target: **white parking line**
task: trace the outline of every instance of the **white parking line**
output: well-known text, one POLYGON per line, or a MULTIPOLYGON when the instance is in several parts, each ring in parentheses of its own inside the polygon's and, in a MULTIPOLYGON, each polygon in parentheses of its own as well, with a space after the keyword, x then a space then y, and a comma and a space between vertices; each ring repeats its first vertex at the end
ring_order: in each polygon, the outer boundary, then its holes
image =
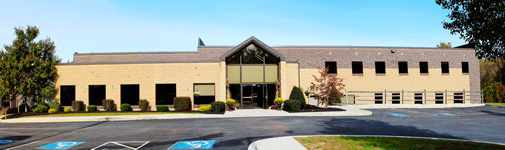
POLYGON ((136 150, 140 149, 141 148, 150 142, 151 141, 110 141, 96 147, 90 150, 96 150, 96 149, 104 146, 108 144, 113 144, 124 147, 129 149, 136 150), (143 144, 136 148, 134 148, 120 143, 143 143, 143 144))
POLYGON ((40 141, 34 141, 32 142, 20 145, 6 149, 6 150, 10 150, 18 148, 29 145, 39 142, 40 141))

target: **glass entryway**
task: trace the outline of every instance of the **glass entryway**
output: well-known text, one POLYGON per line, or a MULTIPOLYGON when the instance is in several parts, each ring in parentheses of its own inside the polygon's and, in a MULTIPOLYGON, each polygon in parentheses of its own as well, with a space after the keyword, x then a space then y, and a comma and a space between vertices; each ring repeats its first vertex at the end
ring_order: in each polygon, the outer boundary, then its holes
POLYGON ((253 84, 245 84, 247 85, 243 85, 243 103, 243 108, 255 108, 253 107, 265 108, 266 98, 267 98, 266 95, 268 93, 263 92, 265 91, 265 86, 263 85, 257 84, 259 85, 253 84))

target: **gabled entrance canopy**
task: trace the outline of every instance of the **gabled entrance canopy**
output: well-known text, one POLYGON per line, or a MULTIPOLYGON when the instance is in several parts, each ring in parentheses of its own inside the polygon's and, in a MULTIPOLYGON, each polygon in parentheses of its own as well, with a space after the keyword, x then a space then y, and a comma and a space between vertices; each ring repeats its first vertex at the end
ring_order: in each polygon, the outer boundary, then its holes
POLYGON ((286 60, 285 59, 285 57, 281 54, 270 47, 264 43, 260 41, 260 40, 253 36, 252 36, 246 40, 235 47, 231 50, 221 56, 220 59, 221 61, 225 61, 226 59, 234 54, 239 51, 247 47, 252 44, 264 50, 270 54, 276 57, 282 61, 286 60))

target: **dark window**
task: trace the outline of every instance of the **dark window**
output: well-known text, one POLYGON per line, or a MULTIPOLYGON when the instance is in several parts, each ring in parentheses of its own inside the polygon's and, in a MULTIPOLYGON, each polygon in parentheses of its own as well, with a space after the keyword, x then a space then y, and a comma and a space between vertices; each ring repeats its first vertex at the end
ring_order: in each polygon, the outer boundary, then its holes
POLYGON ((383 93, 375 93, 375 104, 383 104, 383 93))
POLYGON ((60 100, 61 106, 71 106, 72 101, 76 100, 75 99, 75 86, 73 85, 61 85, 60 88, 61 89, 60 100))
POLYGON ((454 93, 454 103, 463 103, 463 93, 454 93))
POLYGON ((328 73, 332 74, 336 74, 337 72, 337 62, 333 61, 326 61, 325 64, 325 68, 328 68, 328 73))
POLYGON ((414 100, 415 104, 422 104, 422 100, 423 94, 421 93, 415 93, 414 96, 414 100))
POLYGON ((441 62, 441 65, 442 73, 449 73, 449 62, 441 62))
POLYGON ((392 104, 400 104, 400 93, 392 93, 392 104))
POLYGON ((264 61, 267 64, 278 64, 280 60, 279 58, 270 53, 265 50, 254 44, 251 44, 246 47, 238 51, 226 58, 226 63, 229 64, 240 64, 240 59, 242 59, 242 64, 263 64, 264 61))
POLYGON ((386 66, 384 61, 377 61, 376 60, 375 65, 376 74, 385 74, 386 72, 386 66))
POLYGON ((419 62, 420 73, 429 73, 428 68, 428 62, 419 62))
POLYGON ((408 63, 406 62, 398 62, 398 65, 399 73, 408 73, 408 63))
POLYGON ((194 91, 192 92, 198 92, 199 94, 199 96, 194 96, 194 104, 209 104, 215 101, 215 84, 211 83, 209 84, 194 84, 194 91))
POLYGON ((438 104, 443 104, 443 93, 435 93, 435 103, 438 104))
POLYGON ((355 74, 363 74, 363 63, 360 61, 353 61, 352 64, 352 73, 355 74))
POLYGON ((468 62, 462 62, 462 73, 469 73, 469 67, 468 62))
POLYGON ((176 84, 156 84, 156 105, 173 105, 173 100, 175 96, 176 98, 176 84))
POLYGON ((139 85, 137 84, 133 84, 135 85, 121 85, 121 104, 127 104, 134 105, 138 105, 139 97, 140 99, 139 92, 139 85))
POLYGON ((102 105, 102 100, 106 99, 106 86, 104 85, 89 85, 89 105, 102 105))

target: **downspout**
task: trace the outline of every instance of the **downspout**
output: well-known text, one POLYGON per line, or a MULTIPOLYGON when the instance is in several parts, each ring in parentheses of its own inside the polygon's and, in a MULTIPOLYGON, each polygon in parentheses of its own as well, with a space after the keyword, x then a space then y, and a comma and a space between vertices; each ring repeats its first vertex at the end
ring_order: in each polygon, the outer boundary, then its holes
POLYGON ((298 61, 298 84, 299 86, 297 87, 301 88, 300 83, 300 61, 298 61))

